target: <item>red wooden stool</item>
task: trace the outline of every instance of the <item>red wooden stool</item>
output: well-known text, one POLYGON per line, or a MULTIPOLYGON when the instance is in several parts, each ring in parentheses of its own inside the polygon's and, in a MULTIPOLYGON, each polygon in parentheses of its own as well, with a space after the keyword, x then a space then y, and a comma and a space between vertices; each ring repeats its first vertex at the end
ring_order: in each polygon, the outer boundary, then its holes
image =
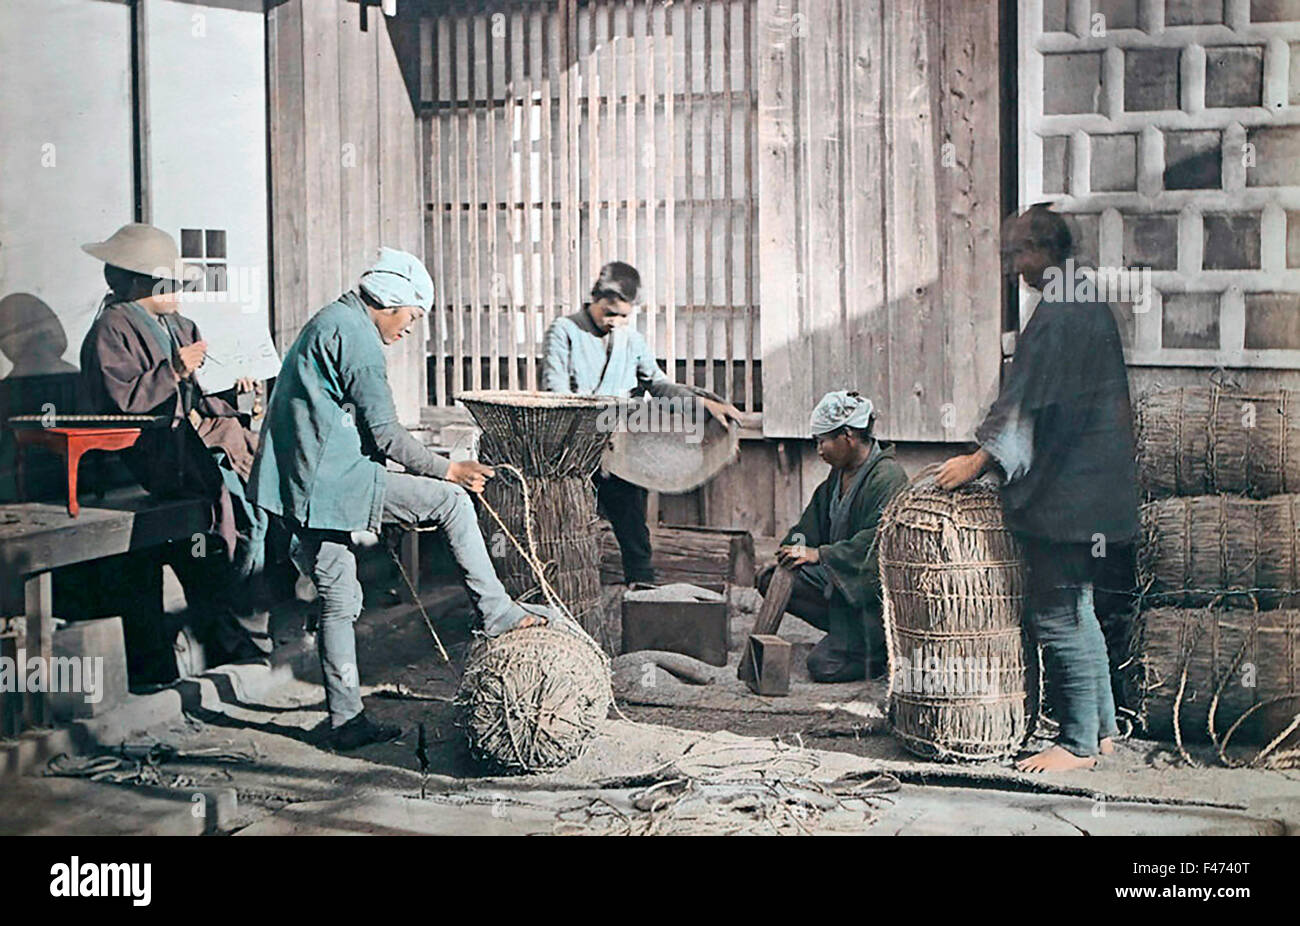
POLYGON ((61 456, 65 460, 67 487, 67 509, 70 516, 77 517, 79 513, 77 487, 80 458, 90 450, 117 451, 134 446, 143 431, 138 427, 53 427, 49 428, 20 428, 13 430, 18 447, 17 474, 19 496, 23 496, 23 474, 22 449, 31 446, 41 446, 61 456))
POLYGON ((77 517, 80 511, 77 496, 78 471, 81 457, 90 450, 119 451, 135 445, 144 429, 164 426, 171 420, 165 416, 141 414, 78 414, 42 415, 29 414, 10 417, 7 421, 14 433, 16 444, 16 484, 19 500, 25 500, 23 462, 23 449, 34 445, 44 447, 65 460, 68 498, 67 507, 70 516, 77 517))

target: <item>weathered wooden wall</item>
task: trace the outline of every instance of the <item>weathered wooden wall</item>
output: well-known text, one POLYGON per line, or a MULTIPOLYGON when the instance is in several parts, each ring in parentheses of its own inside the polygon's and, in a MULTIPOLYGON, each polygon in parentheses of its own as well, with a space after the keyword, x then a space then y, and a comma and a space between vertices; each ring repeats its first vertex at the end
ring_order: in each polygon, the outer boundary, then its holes
MULTIPOLYGON (((273 331, 281 351, 289 346, 309 316, 352 286, 382 244, 424 257, 421 175, 422 143, 417 127, 419 19, 413 10, 391 18, 347 0, 284 0, 268 5, 267 30, 271 173, 273 331)), ((425 337, 420 332, 389 348, 389 378, 403 423, 416 424, 426 396, 425 337)))
POLYGON ((857 387, 879 405, 879 434, 897 440, 952 441, 970 436, 981 404, 997 385, 1002 296, 998 276, 1000 190, 998 4, 981 0, 758 0, 759 199, 761 342, 765 396, 763 433, 777 437, 806 435, 809 409, 826 390, 857 387))

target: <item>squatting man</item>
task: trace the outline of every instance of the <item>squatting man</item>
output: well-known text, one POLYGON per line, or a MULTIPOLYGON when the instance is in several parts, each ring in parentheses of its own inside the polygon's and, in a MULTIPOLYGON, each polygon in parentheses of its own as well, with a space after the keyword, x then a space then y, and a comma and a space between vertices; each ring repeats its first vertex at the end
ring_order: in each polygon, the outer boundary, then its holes
MULTIPOLYGON (((786 610, 827 633, 806 658, 810 677, 817 682, 848 682, 884 674, 886 663, 880 582, 877 565, 876 532, 884 507, 909 482, 891 446, 874 438, 874 409, 871 401, 855 392, 837 391, 826 394, 812 412, 810 426, 820 457, 832 470, 816 490, 797 524, 785 536, 777 552, 778 564, 794 571, 791 596, 786 610)), ((766 596, 776 565, 759 573, 756 583, 761 593, 766 596)))
POLYGON ((409 253, 382 247, 378 261, 361 275, 357 286, 312 316, 286 354, 271 398, 250 482, 250 496, 261 508, 286 521, 294 536, 293 556, 300 569, 315 581, 323 606, 317 638, 334 748, 344 750, 397 738, 400 727, 370 722, 362 708, 353 623, 362 611, 362 594, 351 538, 353 532, 377 532, 382 523, 433 523, 443 529, 485 633, 490 636, 546 622, 553 617, 546 607, 512 602, 494 571, 468 492, 480 493, 495 471, 475 461, 452 462, 429 451, 400 425, 387 376, 383 347, 403 338, 433 305, 433 283, 422 263, 409 253), (385 459, 402 464, 406 473, 389 472, 385 459))

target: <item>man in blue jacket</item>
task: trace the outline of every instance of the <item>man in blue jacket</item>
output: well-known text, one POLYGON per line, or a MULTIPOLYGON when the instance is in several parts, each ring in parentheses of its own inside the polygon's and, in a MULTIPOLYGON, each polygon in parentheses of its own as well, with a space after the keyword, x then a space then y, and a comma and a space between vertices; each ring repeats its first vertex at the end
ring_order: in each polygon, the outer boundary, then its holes
MULTIPOLYGON (((573 314, 556 319, 546 331, 541 386, 546 391, 568 394, 627 397, 643 391, 656 398, 698 398, 706 411, 725 426, 740 415, 737 408, 696 387, 674 383, 665 375, 645 340, 630 322, 633 309, 639 298, 641 280, 638 271, 626 262, 614 261, 603 265, 591 294, 591 301, 573 314)), ((657 581, 652 565, 651 539, 646 520, 647 490, 610 474, 597 473, 594 477, 600 510, 610 521, 620 548, 626 583, 634 587, 653 585, 657 581)))
POLYGON ((395 738, 401 729, 368 721, 361 702, 353 624, 362 610, 362 593, 350 540, 352 532, 377 532, 383 522, 436 523, 445 533, 485 632, 490 636, 546 621, 546 609, 512 602, 495 574, 467 491, 480 492, 493 469, 473 461, 453 462, 432 453, 400 425, 387 377, 383 346, 400 340, 432 306, 433 283, 421 262, 404 252, 382 247, 378 261, 361 276, 358 287, 319 311, 305 326, 286 355, 270 403, 250 481, 250 496, 262 508, 287 520, 297 540, 296 559, 314 580, 323 602, 318 641, 335 749, 350 749, 395 738), (404 466, 406 473, 389 472, 383 463, 387 458, 404 466))

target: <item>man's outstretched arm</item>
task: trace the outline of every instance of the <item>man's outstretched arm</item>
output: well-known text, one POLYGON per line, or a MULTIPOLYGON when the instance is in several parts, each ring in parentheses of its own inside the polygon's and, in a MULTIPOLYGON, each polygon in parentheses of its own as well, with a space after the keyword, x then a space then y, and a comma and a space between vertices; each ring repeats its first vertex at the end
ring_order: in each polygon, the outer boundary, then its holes
POLYGON ((419 475, 446 478, 451 464, 448 459, 432 452, 412 436, 400 422, 384 368, 372 366, 353 371, 346 377, 345 386, 356 425, 367 430, 381 454, 403 466, 407 471, 419 475))

